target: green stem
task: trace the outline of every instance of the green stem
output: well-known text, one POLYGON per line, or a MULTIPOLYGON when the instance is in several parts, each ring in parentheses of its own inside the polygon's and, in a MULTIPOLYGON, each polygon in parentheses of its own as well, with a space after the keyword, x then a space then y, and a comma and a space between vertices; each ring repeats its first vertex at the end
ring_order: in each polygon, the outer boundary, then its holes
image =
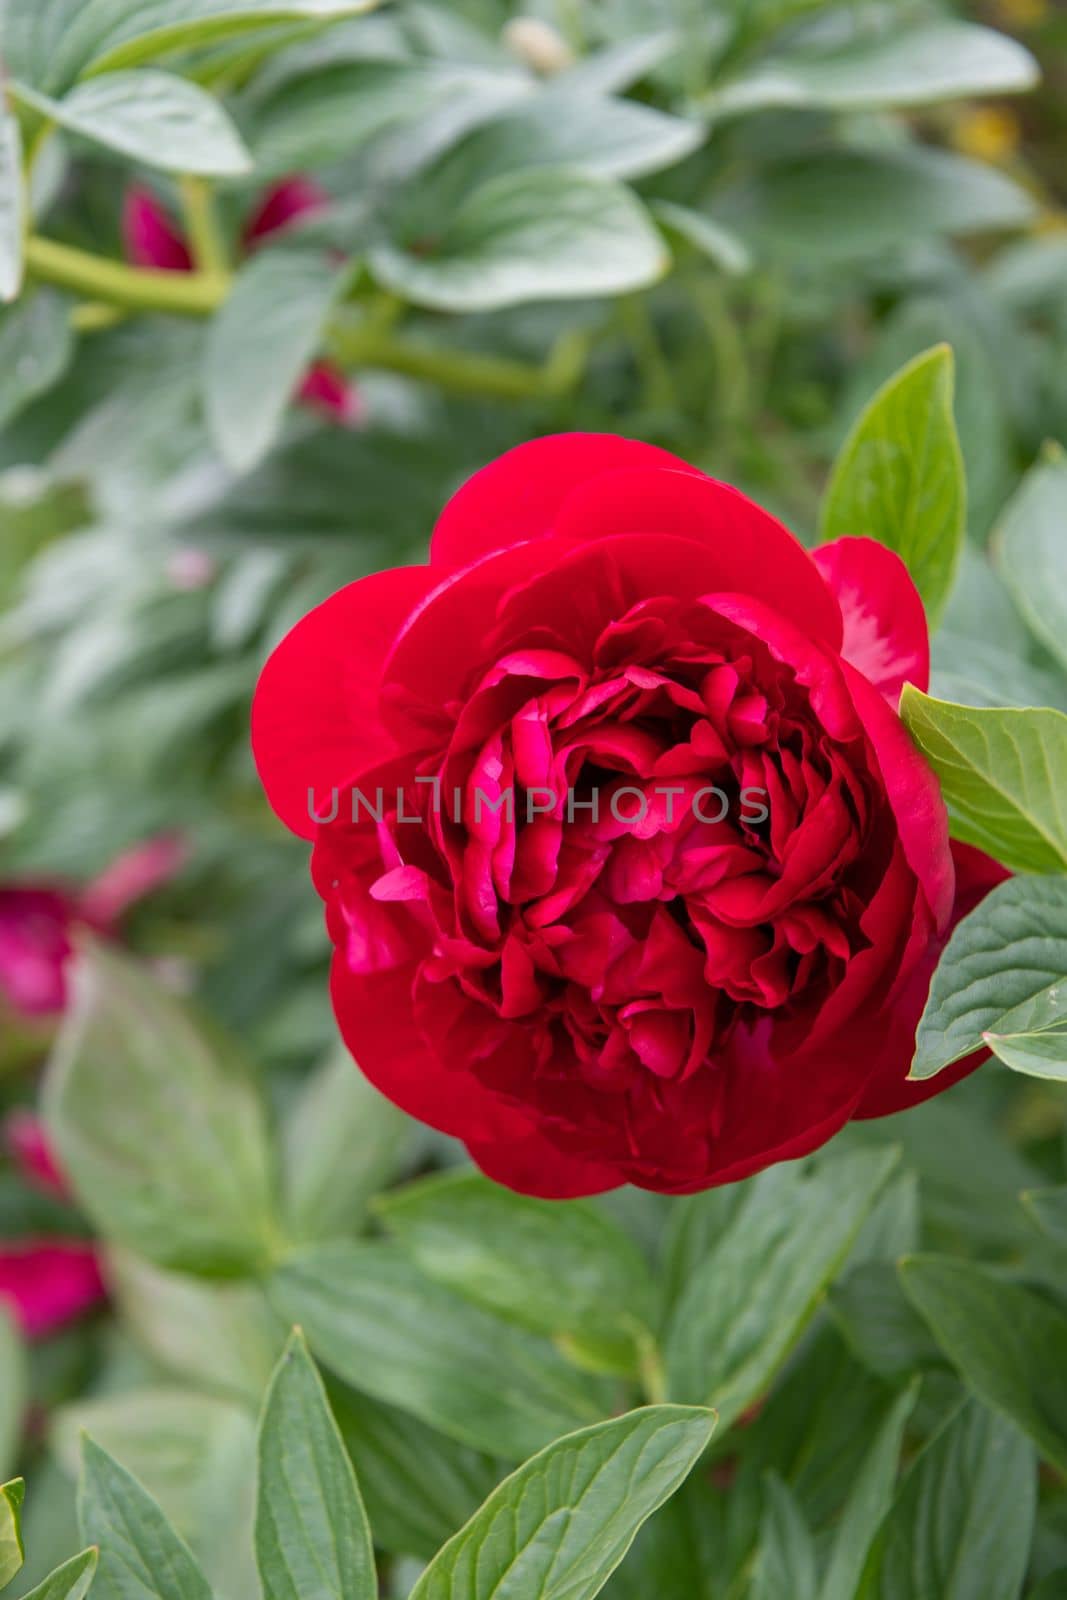
POLYGON ((402 338, 380 326, 339 322, 331 328, 327 341, 328 352, 344 366, 379 368, 428 381, 453 392, 515 400, 552 397, 570 388, 580 374, 570 349, 557 347, 546 366, 536 366, 513 360, 430 345, 402 338))
POLYGON ((221 275, 228 272, 229 264, 226 242, 219 223, 213 190, 203 178, 185 174, 178 181, 184 218, 194 261, 200 271, 209 275, 221 275))
POLYGON ((223 302, 230 284, 225 273, 183 273, 134 268, 35 234, 26 241, 26 270, 36 279, 67 289, 90 301, 101 302, 130 312, 157 312, 196 317, 210 316, 223 302))

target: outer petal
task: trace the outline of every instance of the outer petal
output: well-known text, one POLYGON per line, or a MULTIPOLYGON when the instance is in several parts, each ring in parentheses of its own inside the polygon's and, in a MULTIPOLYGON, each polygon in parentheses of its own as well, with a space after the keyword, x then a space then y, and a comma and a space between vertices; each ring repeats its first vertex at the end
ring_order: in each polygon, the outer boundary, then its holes
POLYGON ((885 546, 870 538, 841 538, 814 551, 813 560, 840 605, 844 628, 842 655, 882 692, 895 710, 906 680, 925 691, 929 681, 930 654, 926 615, 920 596, 901 558, 885 546))
MULTIPOLYGON (((928 994, 934 969, 949 934, 932 946, 927 958, 916 971, 895 1006, 888 1037, 878 1064, 855 1113, 859 1119, 894 1114, 935 1096, 963 1079, 989 1058, 989 1052, 983 1049, 951 1065, 930 1079, 910 1082, 907 1077, 914 1049, 916 1031, 928 994)), ((956 866, 956 895, 952 920, 952 927, 977 906, 989 891, 1012 875, 1004 867, 973 847, 953 841, 952 852, 956 866)))
POLYGON ((262 239, 287 227, 302 216, 325 209, 329 203, 329 195, 322 187, 307 177, 297 176, 276 184, 265 192, 259 205, 247 222, 244 233, 246 247, 251 248, 262 239))
POLYGON ((127 192, 123 208, 122 229, 125 252, 130 261, 141 267, 173 271, 190 271, 192 267, 191 255, 184 240, 150 189, 136 185, 127 192))
POLYGON ((554 529, 559 537, 579 543, 620 535, 667 536, 694 541, 711 551, 716 563, 715 588, 755 596, 803 628, 808 635, 837 649, 843 633, 838 606, 807 551, 783 524, 734 488, 692 470, 657 464, 617 470, 577 485, 561 506, 554 529))
POLYGON ((406 567, 374 574, 347 586, 304 617, 279 644, 266 663, 258 683, 252 707, 252 742, 257 767, 272 808, 293 832, 310 840, 317 830, 309 805, 309 790, 314 792, 315 810, 328 811, 331 789, 393 752, 394 744, 379 722, 377 708, 382 662, 410 612, 437 581, 428 567, 406 567))
POLYGON ((92 1246, 82 1241, 51 1240, 13 1242, 0 1251, 0 1298, 7 1301, 24 1333, 30 1339, 44 1338, 86 1312, 104 1298, 106 1292, 95 1251, 92 1246))
POLYGON ((436 525, 431 544, 431 562, 438 568, 459 568, 497 550, 548 534, 567 495, 586 480, 627 467, 664 466, 694 472, 684 461, 657 447, 609 434, 571 433, 543 437, 515 447, 474 474, 449 501, 436 525))
POLYGON ((368 979, 352 972, 338 952, 332 966, 331 988, 334 1010, 345 1042, 373 1086, 410 1115, 465 1142, 473 1158, 489 1176, 506 1185, 548 1198, 572 1198, 618 1187, 625 1179, 617 1169, 563 1154, 547 1141, 531 1120, 480 1084, 460 1063, 452 1070, 441 1067, 414 1024, 411 966, 378 972, 368 979))

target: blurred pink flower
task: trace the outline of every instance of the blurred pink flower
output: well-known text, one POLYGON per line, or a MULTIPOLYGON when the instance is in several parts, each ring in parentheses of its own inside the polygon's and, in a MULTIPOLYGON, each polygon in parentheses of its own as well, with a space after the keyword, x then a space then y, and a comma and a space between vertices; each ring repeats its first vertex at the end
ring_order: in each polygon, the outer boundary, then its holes
MULTIPOLYGON (((194 263, 187 242, 150 189, 136 185, 127 192, 123 211, 122 230, 127 257, 137 266, 168 271, 191 271, 194 263)), ((309 178, 295 176, 268 189, 243 229, 242 244, 249 254, 265 239, 286 229, 299 219, 324 208, 328 203, 328 194, 309 178)), ((348 427, 359 427, 365 419, 365 405, 358 389, 339 368, 327 362, 319 362, 310 368, 299 389, 300 401, 348 427)))
MULTIPOLYGON (((44 1339, 92 1309, 107 1296, 96 1247, 85 1239, 61 1237, 24 1237, 0 1242, 0 1295, 27 1340, 44 1339)), ((3 1139, 20 1175, 29 1187, 64 1198, 68 1195, 67 1184, 48 1142, 42 1123, 30 1112, 22 1109, 10 1113, 3 1125, 3 1139)))
POLYGON ((114 934, 123 916, 134 903, 175 876, 185 858, 185 844, 176 834, 160 835, 123 853, 83 890, 60 883, 35 882, 0 884, 0 1009, 5 1004, 25 1020, 54 1017, 63 1011, 67 999, 66 964, 71 952, 73 930, 79 926, 89 927, 106 936, 114 934))

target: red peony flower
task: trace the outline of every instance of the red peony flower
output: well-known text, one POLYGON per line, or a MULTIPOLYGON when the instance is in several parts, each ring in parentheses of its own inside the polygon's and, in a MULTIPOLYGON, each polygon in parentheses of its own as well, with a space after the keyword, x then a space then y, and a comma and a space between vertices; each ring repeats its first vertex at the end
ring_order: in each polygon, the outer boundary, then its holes
MULTIPOLYGON (((107 1296, 96 1247, 84 1239, 60 1237, 31 1237, 0 1241, 0 1301, 6 1303, 25 1337, 31 1341, 46 1338, 90 1311, 107 1296)), ((4 1120, 3 1139, 25 1183, 30 1187, 65 1200, 68 1195, 65 1179, 55 1160, 41 1124, 31 1113, 16 1110, 4 1120)))
POLYGON ((386 571, 348 586, 300 622, 266 663, 253 708, 253 747, 271 804, 293 831, 314 841, 312 868, 334 946, 332 996, 344 1038, 371 1081, 409 1113, 462 1140, 487 1174, 519 1190, 561 1198, 630 1183, 665 1192, 691 1192, 815 1150, 851 1118, 900 1110, 944 1088, 974 1067, 976 1057, 921 1085, 905 1082, 917 1021, 937 953, 958 913, 1004 874, 974 851, 952 853, 940 788, 895 713, 902 682, 928 683, 928 637, 922 604, 901 561, 875 541, 847 538, 810 555, 781 524, 742 495, 658 449, 610 436, 567 435, 520 446, 477 474, 449 503, 434 533, 429 566, 386 571))
MULTIPOLYGON (((192 256, 187 243, 150 189, 135 186, 127 192, 123 211, 122 228, 127 258, 136 265, 157 270, 187 272, 192 270, 192 256)), ((309 179, 296 177, 268 189, 244 230, 241 243, 249 254, 266 238, 327 205, 328 195, 309 179)), ((298 392, 302 402, 348 427, 359 427, 366 417, 362 394, 340 369, 327 362, 318 362, 308 372, 298 392)))

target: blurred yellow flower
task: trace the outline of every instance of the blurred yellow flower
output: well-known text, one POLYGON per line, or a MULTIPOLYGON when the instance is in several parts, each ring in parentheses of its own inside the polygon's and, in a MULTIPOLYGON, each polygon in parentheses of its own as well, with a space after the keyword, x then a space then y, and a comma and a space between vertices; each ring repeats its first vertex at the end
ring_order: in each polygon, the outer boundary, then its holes
POLYGON ((984 106, 964 111, 954 123, 951 137, 954 147, 962 154, 994 164, 1003 162, 1014 154, 1020 143, 1021 131, 1018 119, 1013 112, 1003 108, 984 106))

